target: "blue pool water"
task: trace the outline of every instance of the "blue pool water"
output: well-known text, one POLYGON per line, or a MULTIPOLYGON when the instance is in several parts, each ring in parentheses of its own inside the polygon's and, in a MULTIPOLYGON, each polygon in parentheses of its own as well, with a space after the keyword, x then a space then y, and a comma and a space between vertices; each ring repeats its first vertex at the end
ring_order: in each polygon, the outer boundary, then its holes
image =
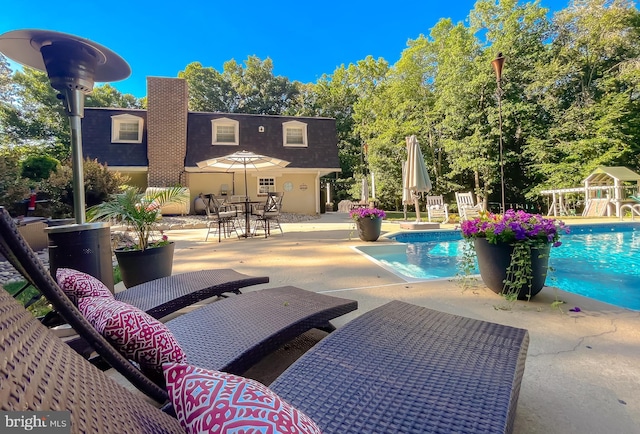
MULTIPOLYGON (((583 225, 571 226, 571 234, 562 237, 563 244, 558 248, 551 248, 550 266, 556 269, 547 278, 548 285, 615 305, 635 310, 640 310, 640 223, 615 223, 613 224, 583 225)), ((430 231, 426 232, 403 232, 390 237, 401 244, 377 246, 362 246, 358 248, 382 266, 410 281, 425 280, 454 277, 458 271, 458 262, 462 254, 463 242, 459 231, 430 231)))

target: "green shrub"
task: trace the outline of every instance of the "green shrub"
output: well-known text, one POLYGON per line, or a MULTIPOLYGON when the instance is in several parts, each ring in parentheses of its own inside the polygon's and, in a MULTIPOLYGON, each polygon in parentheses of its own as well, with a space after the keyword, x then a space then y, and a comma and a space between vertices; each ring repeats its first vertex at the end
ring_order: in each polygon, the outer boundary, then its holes
POLYGON ((61 163, 56 159, 46 155, 33 155, 26 158, 22 163, 21 176, 36 182, 49 178, 50 174, 56 170, 56 167, 61 163))
POLYGON ((13 152, 9 149, 3 149, 0 153, 0 205, 5 206, 11 215, 23 215, 25 211, 24 205, 19 202, 28 197, 29 193, 29 187, 20 176, 21 171, 19 154, 13 152))
MULTIPOLYGON (((119 191, 119 187, 129 182, 129 178, 118 173, 108 171, 107 166, 100 164, 97 160, 85 159, 83 166, 85 194, 85 201, 87 208, 103 202, 111 195, 119 191)), ((41 184, 41 190, 48 196, 51 216, 55 218, 65 218, 73 216, 73 174, 71 162, 65 162, 41 184)))

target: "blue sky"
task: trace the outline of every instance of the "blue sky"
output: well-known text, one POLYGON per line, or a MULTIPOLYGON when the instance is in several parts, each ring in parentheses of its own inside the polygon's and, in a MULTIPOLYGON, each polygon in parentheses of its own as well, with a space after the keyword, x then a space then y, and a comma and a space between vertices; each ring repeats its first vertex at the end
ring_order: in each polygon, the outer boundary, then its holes
MULTIPOLYGON (((273 59, 274 75, 282 75, 301 82, 314 82, 325 73, 330 74, 340 65, 354 63, 370 55, 383 58, 393 65, 398 60, 408 41, 428 32, 440 18, 451 18, 454 22, 465 21, 476 0, 406 0, 402 2, 327 0, 320 2, 290 1, 192 1, 188 2, 135 0, 108 3, 102 2, 67 0, 62 2, 37 0, 19 1, 3 0, 0 16, 0 34, 19 29, 44 29, 73 34, 92 40, 116 52, 130 64, 133 74, 127 79, 113 84, 120 92, 133 94, 138 97, 146 96, 146 76, 174 77, 190 63, 195 61, 222 71, 224 62, 233 59, 242 64, 250 55, 273 59)), ((566 7, 568 0, 541 0, 542 5, 554 11, 566 7)))

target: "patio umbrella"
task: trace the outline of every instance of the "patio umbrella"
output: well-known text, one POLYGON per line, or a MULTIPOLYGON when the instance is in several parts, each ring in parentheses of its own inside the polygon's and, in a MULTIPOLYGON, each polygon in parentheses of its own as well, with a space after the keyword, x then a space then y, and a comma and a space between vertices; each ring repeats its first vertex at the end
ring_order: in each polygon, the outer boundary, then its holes
POLYGON ((407 150, 408 156, 404 166, 403 175, 403 203, 405 204, 413 202, 416 210, 416 221, 420 222, 420 213, 418 199, 418 194, 424 192, 429 192, 432 188, 431 184, 422 153, 415 135, 406 137, 407 150))
POLYGON ((244 150, 227 155, 202 161, 196 163, 199 168, 211 167, 231 171, 243 169, 245 182, 245 197, 248 197, 247 170, 255 170, 257 171, 271 168, 287 166, 290 162, 276 158, 258 154, 244 150))

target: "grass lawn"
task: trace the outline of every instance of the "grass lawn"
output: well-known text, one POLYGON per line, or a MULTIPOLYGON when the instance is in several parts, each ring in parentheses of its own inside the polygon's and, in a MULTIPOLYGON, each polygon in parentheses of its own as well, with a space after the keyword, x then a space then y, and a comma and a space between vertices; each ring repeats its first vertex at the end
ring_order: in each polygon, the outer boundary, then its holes
MULTIPOLYGON (((45 298, 42 297, 36 302, 27 308, 34 316, 38 317, 43 316, 51 310, 51 306, 45 298)), ((26 303, 35 295, 40 294, 34 287, 30 286, 20 294, 17 298, 18 301, 24 305, 26 303)), ((9 283, 3 285, 4 289, 12 295, 19 291, 26 283, 26 281, 18 281, 9 283)))

